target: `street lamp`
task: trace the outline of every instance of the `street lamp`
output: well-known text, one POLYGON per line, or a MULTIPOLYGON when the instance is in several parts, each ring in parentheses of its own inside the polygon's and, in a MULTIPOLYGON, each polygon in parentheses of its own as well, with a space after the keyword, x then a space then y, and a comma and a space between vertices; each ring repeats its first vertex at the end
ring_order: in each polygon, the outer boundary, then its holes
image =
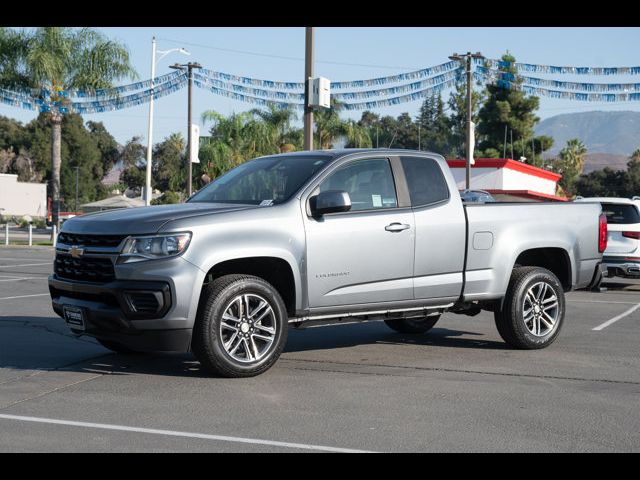
POLYGON ((182 70, 186 68, 188 72, 188 119, 187 142, 187 198, 191 197, 192 191, 192 115, 192 93, 193 75, 192 70, 195 68, 203 68, 198 62, 190 62, 186 64, 174 64, 169 67, 173 69, 182 70))
MULTIPOLYGON (((153 119, 154 99, 152 94, 150 98, 149 107, 148 135, 146 159, 146 177, 144 197, 146 206, 150 205, 152 195, 151 184, 152 158, 152 149, 153 119)), ((156 40, 153 36, 152 43, 152 53, 151 76, 151 88, 153 91, 154 85, 153 79, 155 78, 156 68, 156 63, 169 54, 174 52, 178 52, 186 55, 190 55, 190 52, 183 48, 175 48, 167 50, 160 50, 156 51, 156 40), (156 60, 156 54, 160 54, 160 55, 156 60)))

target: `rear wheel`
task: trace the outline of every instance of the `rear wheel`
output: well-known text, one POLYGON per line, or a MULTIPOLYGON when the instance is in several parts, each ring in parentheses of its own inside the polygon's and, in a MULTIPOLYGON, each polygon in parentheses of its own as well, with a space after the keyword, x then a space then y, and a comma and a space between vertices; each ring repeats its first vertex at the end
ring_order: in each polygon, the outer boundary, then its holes
POLYGON ((546 347, 555 341, 563 324, 565 312, 565 301, 563 289, 557 277, 549 270, 538 267, 517 267, 513 271, 504 301, 502 310, 494 312, 495 322, 499 333, 505 342, 516 348, 523 349, 538 349, 546 347))
POLYGON ((225 377, 246 377, 258 375, 269 369, 278 359, 286 343, 288 328, 288 319, 284 302, 276 289, 263 279, 254 276, 233 274, 221 277, 213 281, 205 290, 194 329, 192 344, 194 354, 206 370, 225 377))
POLYGON ((410 318, 406 318, 389 320, 385 320, 386 325, 396 332, 408 334, 420 334, 428 332, 436 324, 440 317, 440 315, 433 315, 415 319, 410 318))

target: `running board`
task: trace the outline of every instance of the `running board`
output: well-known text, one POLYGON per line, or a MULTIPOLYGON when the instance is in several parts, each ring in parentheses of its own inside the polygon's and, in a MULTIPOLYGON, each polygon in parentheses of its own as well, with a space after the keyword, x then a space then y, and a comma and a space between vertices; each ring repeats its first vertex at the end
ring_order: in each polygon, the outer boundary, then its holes
POLYGON ((346 320, 353 320, 357 322, 376 321, 385 320, 393 318, 406 318, 427 316, 439 314, 450 307, 454 306, 454 302, 441 305, 396 309, 375 310, 369 311, 347 312, 333 314, 309 315, 289 318, 288 323, 297 326, 308 323, 342 323, 346 320), (417 314, 411 316, 405 315, 412 312, 417 314))

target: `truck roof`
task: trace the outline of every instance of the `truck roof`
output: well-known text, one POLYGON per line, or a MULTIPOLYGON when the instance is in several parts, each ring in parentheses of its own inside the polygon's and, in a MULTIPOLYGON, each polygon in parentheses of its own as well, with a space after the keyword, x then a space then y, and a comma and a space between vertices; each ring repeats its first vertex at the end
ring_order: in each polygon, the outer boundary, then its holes
POLYGON ((284 155, 291 156, 305 156, 310 155, 327 156, 335 158, 342 157, 350 154, 361 153, 373 153, 396 154, 400 155, 409 153, 416 154, 423 154, 440 155, 433 152, 393 148, 344 148, 340 149, 327 149, 323 150, 301 151, 282 153, 274 154, 268 156, 280 156, 284 155))

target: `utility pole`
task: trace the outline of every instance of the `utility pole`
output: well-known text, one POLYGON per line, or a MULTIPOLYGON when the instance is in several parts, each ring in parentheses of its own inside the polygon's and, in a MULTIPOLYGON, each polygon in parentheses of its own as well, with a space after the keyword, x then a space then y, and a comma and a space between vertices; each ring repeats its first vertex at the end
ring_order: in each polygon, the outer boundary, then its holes
POLYGON ((304 117, 304 149, 308 151, 313 149, 313 109, 309 106, 310 98, 310 88, 309 81, 314 75, 313 67, 314 63, 314 27, 306 27, 305 38, 305 94, 304 117))
POLYGON ((76 187, 75 206, 75 212, 77 215, 78 210, 78 206, 79 188, 79 166, 75 166, 76 174, 76 187))
POLYGON ((187 141, 187 159, 186 157, 187 165, 187 199, 192 195, 192 164, 191 160, 192 156, 192 127, 192 97, 193 75, 193 68, 203 68, 198 62, 190 62, 186 64, 176 64, 170 67, 170 68, 182 70, 186 68, 188 72, 188 118, 187 141))
POLYGON ((466 189, 470 189, 470 169, 473 153, 471 150, 472 144, 472 59, 477 58, 484 58, 480 52, 473 54, 469 52, 461 56, 455 53, 448 59, 464 62, 466 77, 466 107, 467 112, 466 131, 466 172, 465 176, 466 180, 466 189))

